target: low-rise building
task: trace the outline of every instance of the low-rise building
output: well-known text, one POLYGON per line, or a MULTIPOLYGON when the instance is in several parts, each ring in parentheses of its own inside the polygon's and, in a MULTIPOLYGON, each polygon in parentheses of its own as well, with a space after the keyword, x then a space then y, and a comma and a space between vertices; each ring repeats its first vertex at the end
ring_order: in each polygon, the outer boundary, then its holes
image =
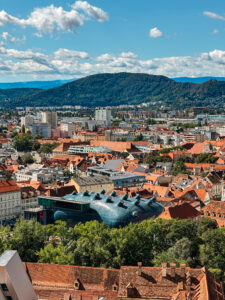
POLYGON ((88 168, 87 173, 89 175, 95 176, 97 175, 108 176, 113 182, 115 188, 127 187, 136 186, 141 186, 146 180, 144 175, 141 175, 129 172, 121 172, 105 168, 106 167, 98 166, 93 166, 88 168))
POLYGON ((21 191, 19 186, 13 181, 4 180, 6 181, 0 181, 0 225, 3 225, 14 224, 17 217, 20 215, 21 211, 21 191))
POLYGON ((63 181, 65 178, 64 173, 64 169, 60 166, 55 166, 45 167, 44 165, 34 164, 23 169, 19 170, 15 173, 16 181, 27 181, 31 180, 34 181, 38 181, 45 184, 49 184, 58 181, 63 181))
POLYGON ((155 197, 148 199, 143 199, 138 195, 132 198, 129 198, 127 192, 122 196, 118 196, 115 191, 111 192, 110 195, 105 194, 105 190, 103 190, 99 193, 91 193, 87 191, 80 193, 73 192, 73 193, 64 197, 56 197, 40 196, 38 199, 39 205, 43 206, 43 219, 52 222, 59 220, 65 220, 71 227, 78 223, 94 220, 102 221, 111 227, 125 226, 131 222, 139 222, 145 219, 155 218, 161 214, 164 209, 162 205, 157 202, 155 197))
POLYGON ((86 177, 74 178, 71 180, 71 182, 75 187, 78 193, 82 193, 86 191, 97 193, 101 191, 103 189, 107 192, 110 190, 112 190, 114 186, 113 181, 109 178, 105 176, 90 176, 86 177))

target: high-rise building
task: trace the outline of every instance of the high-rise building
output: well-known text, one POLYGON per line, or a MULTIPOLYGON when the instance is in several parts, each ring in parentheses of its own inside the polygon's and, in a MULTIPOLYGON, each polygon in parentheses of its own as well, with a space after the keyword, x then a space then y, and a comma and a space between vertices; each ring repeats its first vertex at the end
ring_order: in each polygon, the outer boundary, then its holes
POLYGON ((26 128, 29 126, 33 125, 34 121, 34 116, 30 115, 25 115, 27 116, 21 117, 21 127, 24 126, 26 128))
POLYGON ((45 138, 50 138, 51 136, 51 126, 47 123, 36 123, 30 126, 28 126, 28 128, 30 131, 32 135, 32 136, 39 135, 39 134, 43 136, 45 138))
POLYGON ((99 110, 95 110, 95 120, 98 121, 102 121, 104 122, 106 126, 110 126, 111 124, 111 110, 105 109, 97 109, 99 110))
POLYGON ((46 123, 50 125, 52 129, 55 129, 57 126, 57 112, 49 111, 44 111, 46 112, 42 112, 41 115, 42 119, 42 123, 46 123))

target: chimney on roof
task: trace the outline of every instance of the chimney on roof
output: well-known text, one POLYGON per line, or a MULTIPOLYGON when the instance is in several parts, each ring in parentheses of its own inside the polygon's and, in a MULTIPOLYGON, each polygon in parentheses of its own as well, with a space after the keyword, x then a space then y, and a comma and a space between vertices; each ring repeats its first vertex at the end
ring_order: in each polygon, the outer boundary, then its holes
POLYGON ((180 264, 180 273, 182 278, 185 278, 186 270, 186 264, 180 264))
POLYGON ((171 275, 172 278, 175 278, 176 272, 176 264, 174 263, 170 263, 171 275))
POLYGON ((138 262, 138 276, 141 276, 142 274, 142 262, 138 262))
POLYGON ((191 275, 189 270, 187 273, 186 283, 187 291, 187 299, 190 300, 191 300, 191 275))
POLYGON ((164 279, 167 275, 167 263, 162 263, 162 276, 164 279))

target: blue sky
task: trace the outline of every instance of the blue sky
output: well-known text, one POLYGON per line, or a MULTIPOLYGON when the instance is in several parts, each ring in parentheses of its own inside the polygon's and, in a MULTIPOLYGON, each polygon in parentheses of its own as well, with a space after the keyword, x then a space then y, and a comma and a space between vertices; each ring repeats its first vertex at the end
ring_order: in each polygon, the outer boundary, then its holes
POLYGON ((76 78, 103 72, 141 72, 172 77, 190 76, 194 77, 205 76, 225 76, 225 0, 219 0, 191 0, 187 1, 169 0, 92 0, 88 1, 56 0, 23 0, 19 1, 11 0, 1 0, 0 15, 0 82, 32 80, 46 80, 76 78))

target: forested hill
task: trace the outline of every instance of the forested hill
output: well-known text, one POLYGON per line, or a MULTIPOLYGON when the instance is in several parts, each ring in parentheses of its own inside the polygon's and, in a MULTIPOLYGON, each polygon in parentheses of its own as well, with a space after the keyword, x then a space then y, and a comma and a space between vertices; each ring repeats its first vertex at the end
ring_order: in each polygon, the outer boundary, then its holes
POLYGON ((10 89, 0 89, 0 102, 1 106, 11 105, 14 106, 14 100, 18 98, 19 99, 23 98, 23 97, 32 95, 41 91, 42 91, 42 89, 36 88, 14 88, 10 89))
POLYGON ((201 106, 212 105, 216 107, 222 106, 225 99, 225 81, 210 80, 201 84, 177 82, 164 76, 159 76, 136 73, 118 73, 112 74, 105 73, 90 76, 67 83, 59 87, 35 92, 27 93, 23 96, 20 92, 17 97, 11 97, 11 100, 6 103, 0 102, 0 106, 5 105, 12 107, 21 106, 28 106, 79 105, 92 107, 99 106, 105 106, 110 105, 114 106, 122 104, 139 104, 145 102, 155 102, 162 101, 162 104, 171 105, 177 108, 192 106, 201 106))

